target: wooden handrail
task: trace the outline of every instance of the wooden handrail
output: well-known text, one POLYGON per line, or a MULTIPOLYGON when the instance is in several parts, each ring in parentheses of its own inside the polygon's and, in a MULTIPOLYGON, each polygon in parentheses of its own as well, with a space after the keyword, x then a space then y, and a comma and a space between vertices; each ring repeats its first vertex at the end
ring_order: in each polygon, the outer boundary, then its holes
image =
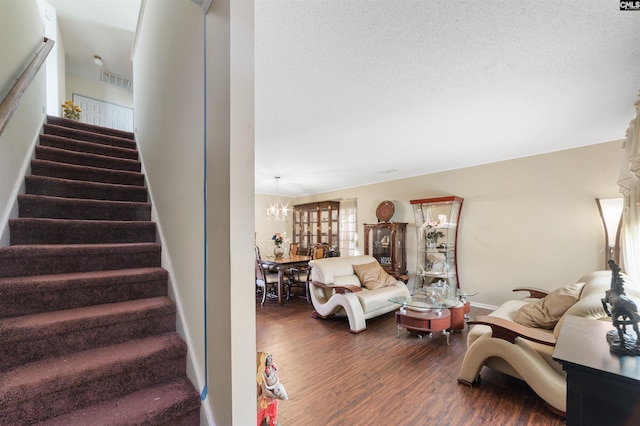
POLYGON ((16 82, 0 104, 0 135, 2 134, 11 117, 20 103, 25 92, 42 66, 53 47, 55 41, 44 37, 44 43, 38 50, 33 60, 27 66, 16 82))

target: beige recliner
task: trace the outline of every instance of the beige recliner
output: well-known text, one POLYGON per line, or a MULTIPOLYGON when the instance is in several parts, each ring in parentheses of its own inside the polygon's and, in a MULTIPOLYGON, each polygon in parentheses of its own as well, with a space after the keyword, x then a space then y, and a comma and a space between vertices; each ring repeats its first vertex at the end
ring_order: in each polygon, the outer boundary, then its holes
MULTIPOLYGON (((596 271, 581 277, 577 283, 585 283, 577 302, 566 311, 553 329, 532 328, 514 322, 518 310, 531 301, 545 296, 547 291, 536 289, 517 289, 513 291, 528 290, 532 297, 507 301, 487 316, 476 317, 468 324, 474 324, 470 329, 467 339, 468 348, 463 361, 458 382, 471 386, 478 382, 481 369, 486 366, 525 381, 539 397, 543 399, 552 411, 562 415, 566 412, 566 383, 565 374, 560 364, 552 359, 556 340, 565 316, 572 315, 600 320, 611 321, 603 309, 601 300, 611 285, 611 271, 596 271)), ((623 275, 625 292, 632 300, 640 301, 640 288, 623 275)))

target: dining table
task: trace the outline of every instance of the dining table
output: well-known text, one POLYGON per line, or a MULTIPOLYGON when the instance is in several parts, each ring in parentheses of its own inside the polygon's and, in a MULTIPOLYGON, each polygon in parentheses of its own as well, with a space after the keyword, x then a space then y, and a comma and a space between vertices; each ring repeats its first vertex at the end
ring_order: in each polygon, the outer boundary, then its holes
POLYGON ((306 266, 312 258, 311 256, 299 255, 290 255, 284 257, 266 256, 262 258, 262 262, 265 267, 274 268, 278 270, 278 277, 277 296, 279 305, 283 305, 284 281, 284 277, 287 269, 302 266, 306 266))

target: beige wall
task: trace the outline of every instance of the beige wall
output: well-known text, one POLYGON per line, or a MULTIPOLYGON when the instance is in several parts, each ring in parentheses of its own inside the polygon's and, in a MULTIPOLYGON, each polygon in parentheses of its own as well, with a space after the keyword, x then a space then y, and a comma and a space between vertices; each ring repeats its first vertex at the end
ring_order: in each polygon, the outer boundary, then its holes
MULTIPOLYGON (((25 93, 20 104, 0 138, 0 247, 10 244, 7 225, 9 218, 18 216, 15 201, 21 187, 25 173, 29 166, 29 160, 45 117, 45 75, 43 67, 25 93)), ((4 98, 42 43, 43 28, 39 10, 35 0, 1 0, 0 8, 0 99, 4 98)))
MULTIPOLYGON (((617 141, 580 148, 377 184, 294 199, 295 204, 328 199, 357 198, 359 239, 362 251, 362 223, 376 223, 375 210, 380 201, 392 200, 396 208, 392 221, 408 222, 407 259, 412 285, 416 262, 416 234, 413 213, 409 200, 456 194, 464 198, 459 230, 458 253, 459 281, 463 289, 480 291, 473 301, 483 304, 497 305, 512 296, 511 288, 527 285, 551 289, 576 281, 584 273, 604 268, 604 235, 594 198, 615 198, 620 196, 616 183, 623 152, 622 142, 617 141)), ((256 223, 256 230, 265 225, 256 223)))
POLYGON ((93 82, 73 75, 67 74, 66 79, 66 100, 72 100, 72 95, 75 94, 129 108, 134 108, 133 95, 131 92, 113 87, 97 81, 93 82))
POLYGON ((136 134, 164 249, 163 264, 170 272, 171 282, 179 309, 182 332, 189 344, 190 374, 201 391, 205 382, 205 331, 208 342, 208 397, 203 403, 202 421, 222 425, 255 423, 255 327, 253 257, 253 228, 245 224, 254 222, 253 129, 253 1, 215 1, 206 18, 206 92, 204 82, 205 70, 204 18, 200 8, 191 1, 154 1, 145 2, 142 24, 138 31, 134 59, 136 134), (207 148, 206 215, 204 197, 204 144, 207 148), (206 277, 206 332, 205 327, 204 291, 206 277), (206 218, 207 253, 204 252, 206 218))

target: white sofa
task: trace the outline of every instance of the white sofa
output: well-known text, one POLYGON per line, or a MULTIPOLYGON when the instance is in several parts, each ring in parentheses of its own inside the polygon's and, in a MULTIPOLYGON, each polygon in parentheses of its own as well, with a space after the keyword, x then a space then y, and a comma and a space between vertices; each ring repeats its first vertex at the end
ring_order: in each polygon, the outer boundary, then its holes
POLYGON ((356 256, 336 257, 312 260, 309 264, 311 268, 311 278, 309 282, 309 289, 312 303, 315 310, 312 316, 316 318, 324 318, 334 315, 345 315, 348 319, 351 333, 357 333, 366 329, 366 320, 398 309, 400 305, 390 302, 390 298, 398 296, 409 296, 409 291, 403 281, 397 281, 391 285, 370 290, 363 286, 354 270, 353 265, 360 265, 377 262, 374 257, 367 255, 356 256))
MULTIPOLYGON (((487 316, 473 318, 468 324, 475 324, 470 327, 467 339, 467 350, 462 365, 458 381, 464 384, 471 385, 478 382, 480 371, 484 365, 525 381, 547 404, 552 411, 563 415, 566 410, 566 397, 567 389, 565 375, 561 365, 553 359, 553 352, 564 318, 569 315, 606 321, 611 320, 604 311, 601 300, 611 285, 611 271, 596 271, 582 277, 576 282, 585 283, 577 302, 569 307, 553 329, 532 328, 519 324, 514 321, 520 308, 536 298, 544 298, 545 292, 535 288, 531 293, 532 298, 508 300, 487 316)), ((623 274, 625 294, 638 303, 640 299, 640 287, 623 274)), ((604 339, 606 336, 594 336, 595 339, 604 339)))

